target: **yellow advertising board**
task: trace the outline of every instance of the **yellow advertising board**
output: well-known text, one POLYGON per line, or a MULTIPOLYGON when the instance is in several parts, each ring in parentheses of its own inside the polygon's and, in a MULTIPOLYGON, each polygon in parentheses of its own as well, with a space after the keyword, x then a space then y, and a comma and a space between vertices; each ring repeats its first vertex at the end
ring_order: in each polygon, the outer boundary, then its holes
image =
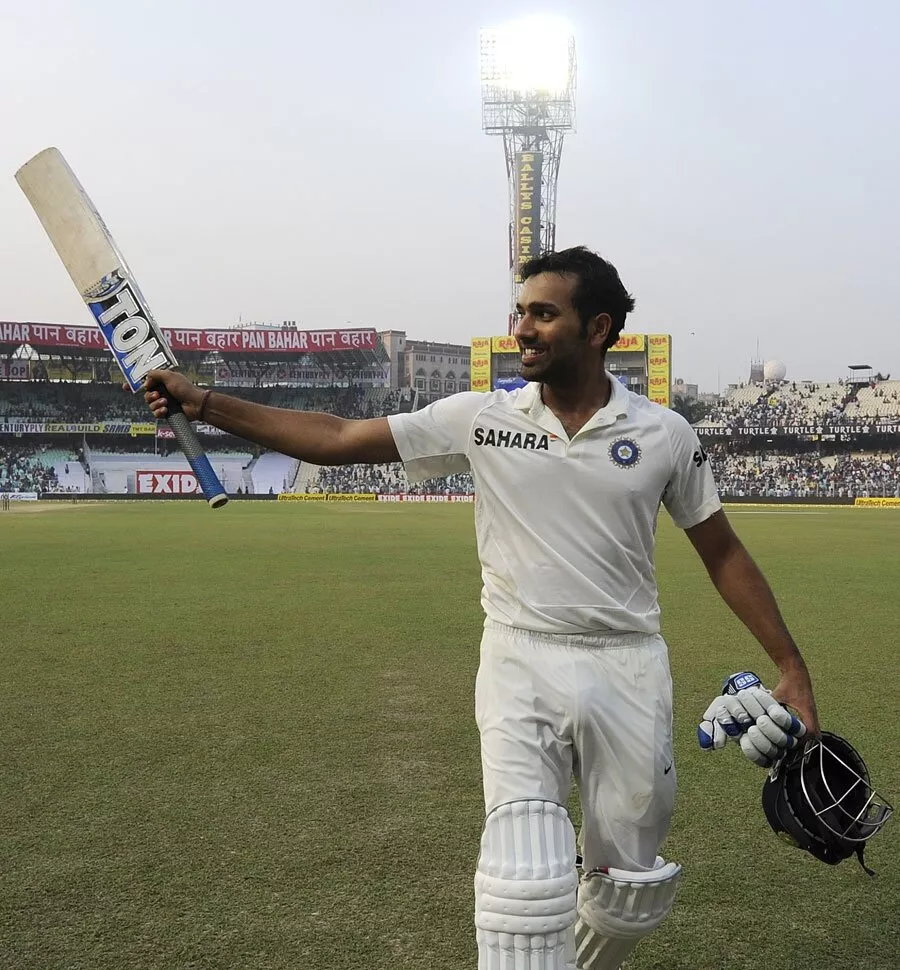
POLYGON ((472 391, 487 392, 491 390, 491 359, 492 337, 478 337, 471 340, 470 351, 470 387, 472 391))
POLYGON ((671 407, 671 335, 652 334, 647 336, 648 356, 647 370, 648 376, 648 398, 653 401, 666 407, 671 407))
POLYGON ((342 502, 347 503, 376 502, 377 496, 373 493, 280 493, 277 497, 277 502, 342 502))
POLYGON ((491 340, 491 349, 492 353, 505 353, 518 352, 519 348, 515 336, 505 335, 503 336, 494 336, 491 340))
POLYGON ((633 333, 622 333, 617 343, 610 348, 610 352, 644 352, 646 345, 645 335, 633 333))

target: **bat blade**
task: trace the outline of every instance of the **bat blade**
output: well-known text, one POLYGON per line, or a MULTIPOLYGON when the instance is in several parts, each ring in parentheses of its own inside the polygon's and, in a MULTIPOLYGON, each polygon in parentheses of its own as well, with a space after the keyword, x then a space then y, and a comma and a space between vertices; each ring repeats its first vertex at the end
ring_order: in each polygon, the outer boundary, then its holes
POLYGON ((47 148, 33 157, 18 170, 15 177, 35 211, 49 238, 80 294, 86 293, 102 279, 125 267, 125 261, 105 224, 76 176, 57 148, 47 148))
POLYGON ((77 177, 57 149, 49 148, 36 155, 16 173, 16 179, 31 204, 84 302, 91 309, 122 372, 133 392, 141 389, 144 377, 151 368, 175 368, 177 362, 151 312, 110 232, 77 177))
MULTIPOLYGON (((82 185, 57 148, 47 148, 25 163, 16 174, 16 179, 33 208, 84 302, 97 320, 109 348, 133 392, 138 392, 149 369, 172 369, 178 364, 112 236, 82 185)), ((227 496, 190 424, 179 407, 170 402, 169 422, 209 504, 215 509, 227 503, 227 496)))

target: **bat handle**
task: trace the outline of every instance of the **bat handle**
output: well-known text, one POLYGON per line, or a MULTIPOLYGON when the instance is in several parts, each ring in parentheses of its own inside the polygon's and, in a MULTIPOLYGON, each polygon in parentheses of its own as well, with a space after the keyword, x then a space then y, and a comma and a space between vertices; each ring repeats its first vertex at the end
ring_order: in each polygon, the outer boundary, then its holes
POLYGON ((170 398, 168 402, 168 422, 174 433, 180 448, 187 459, 210 506, 214 509, 224 506, 228 501, 227 493, 215 472, 190 422, 184 414, 180 404, 170 398))

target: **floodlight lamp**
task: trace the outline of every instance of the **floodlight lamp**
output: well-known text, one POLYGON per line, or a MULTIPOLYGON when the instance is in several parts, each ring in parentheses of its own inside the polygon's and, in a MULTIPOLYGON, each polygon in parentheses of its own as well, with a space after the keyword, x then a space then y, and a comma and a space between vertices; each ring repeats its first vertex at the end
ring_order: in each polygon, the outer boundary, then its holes
POLYGON ((567 22, 557 18, 533 17, 498 28, 485 28, 480 33, 480 56, 481 80, 484 85, 501 88, 513 92, 533 92, 552 95, 563 95, 569 90, 573 78, 574 38, 572 29, 567 22))

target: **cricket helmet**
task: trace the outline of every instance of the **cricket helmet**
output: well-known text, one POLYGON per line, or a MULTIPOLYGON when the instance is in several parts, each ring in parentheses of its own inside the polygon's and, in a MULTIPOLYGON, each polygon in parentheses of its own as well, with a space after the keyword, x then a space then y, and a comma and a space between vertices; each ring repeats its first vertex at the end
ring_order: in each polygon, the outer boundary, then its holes
POLYGON ((769 824, 778 836, 832 866, 856 853, 862 868, 871 876, 875 874, 864 865, 864 849, 867 841, 879 832, 891 816, 893 808, 871 785, 866 764, 850 743, 838 735, 823 731, 821 738, 813 740, 803 748, 787 754, 773 766, 763 787, 762 804, 769 824))

